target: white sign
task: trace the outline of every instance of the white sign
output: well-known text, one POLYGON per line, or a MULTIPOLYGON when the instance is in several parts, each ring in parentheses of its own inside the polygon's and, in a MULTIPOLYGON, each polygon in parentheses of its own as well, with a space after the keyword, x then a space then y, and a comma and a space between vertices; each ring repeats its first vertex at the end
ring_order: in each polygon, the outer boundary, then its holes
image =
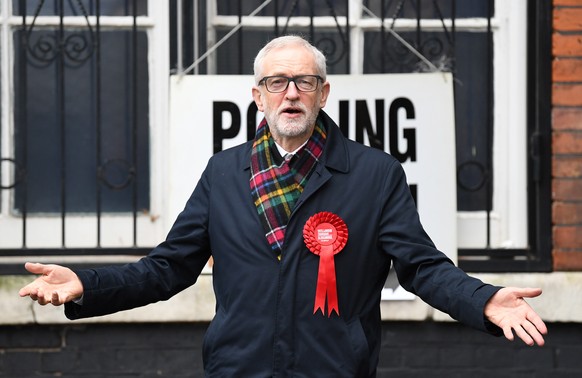
MULTIPOLYGON (((423 225, 439 249, 456 261, 456 192, 455 131, 452 75, 445 73, 422 73, 418 74, 339 75, 330 75, 327 79, 332 86, 325 110, 349 138, 384 150, 400 160, 406 172, 409 185, 415 198, 423 225)), ((172 76, 171 81, 171 102, 170 143, 172 154, 170 158, 171 205, 176 215, 181 210, 203 170, 209 157, 216 152, 245 142, 254 136, 254 129, 262 117, 252 101, 251 89, 255 79, 251 76, 172 76)), ((381 299, 410 299, 415 298, 389 279, 381 299)))

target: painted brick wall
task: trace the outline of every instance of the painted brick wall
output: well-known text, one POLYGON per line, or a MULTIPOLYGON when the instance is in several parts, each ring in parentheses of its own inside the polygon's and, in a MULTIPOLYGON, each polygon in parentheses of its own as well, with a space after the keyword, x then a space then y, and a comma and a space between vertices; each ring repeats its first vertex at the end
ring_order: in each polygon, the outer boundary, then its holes
POLYGON ((569 270, 582 271, 582 0, 554 0, 553 25, 554 29, 553 33, 552 106, 552 147, 553 159, 552 163, 553 223, 553 252, 554 270, 564 271, 569 270))
MULTIPOLYGON (((0 327, 0 377, 21 378, 46 377, 95 378, 137 377, 142 378, 165 377, 171 378, 202 377, 201 347, 203 334, 208 324, 202 323, 108 324, 0 327)), ((526 346, 520 342, 512 342, 485 334, 454 322, 387 322, 382 327, 382 347, 378 369, 378 378, 449 378, 453 377, 492 378, 557 378, 582 377, 582 323, 548 323, 549 335, 543 348, 526 346)))

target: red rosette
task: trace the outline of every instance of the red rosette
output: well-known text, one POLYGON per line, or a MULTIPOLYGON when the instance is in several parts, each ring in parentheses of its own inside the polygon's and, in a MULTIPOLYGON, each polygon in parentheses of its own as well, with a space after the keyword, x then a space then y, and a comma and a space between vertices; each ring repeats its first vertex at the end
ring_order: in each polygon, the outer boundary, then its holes
POLYGON ((340 252, 344 247, 348 239, 348 231, 347 226, 343 220, 336 214, 329 212, 319 212, 308 219, 303 230, 304 241, 309 250, 320 257, 317 282, 316 294, 314 308, 314 314, 320 309, 325 316, 325 302, 327 297, 328 307, 328 317, 334 311, 339 315, 334 255, 340 252))

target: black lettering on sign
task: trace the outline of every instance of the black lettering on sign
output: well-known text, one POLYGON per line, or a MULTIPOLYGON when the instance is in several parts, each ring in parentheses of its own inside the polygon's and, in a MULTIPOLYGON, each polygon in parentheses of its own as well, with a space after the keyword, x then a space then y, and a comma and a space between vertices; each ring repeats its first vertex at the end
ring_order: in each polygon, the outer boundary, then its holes
MULTIPOLYGON (((415 119, 415 107, 409 99, 401 97, 393 100, 388 111, 389 145, 389 152, 402 163, 409 159, 412 163, 416 161, 416 130, 412 128, 404 128, 402 133, 406 143, 406 150, 400 151, 398 141, 399 133, 398 112, 401 108, 405 110, 407 119, 415 119)), ((378 149, 385 150, 385 116, 383 99, 375 99, 375 128, 368 109, 366 100, 356 100, 355 107, 356 114, 355 119, 355 140, 360 143, 364 143, 364 138, 366 134, 370 146, 378 149)), ((236 103, 225 101, 214 101, 213 106, 213 153, 222 152, 224 140, 236 138, 241 130, 241 113, 236 103), (231 114, 231 125, 223 125, 224 112, 231 114)), ((256 117, 258 110, 255 103, 251 102, 247 108, 246 117, 246 137, 248 141, 253 140, 256 132, 256 117)), ((349 137, 350 122, 349 111, 349 100, 340 100, 339 105, 339 127, 344 136, 349 137)))
POLYGON ((215 101, 213 104, 213 143, 214 153, 222 151, 223 147, 222 142, 226 139, 231 139, 236 137, 240 131, 241 123, 241 116, 239 108, 235 103, 223 101, 215 101), (223 127, 223 113, 225 112, 230 113, 232 122, 230 126, 226 128, 223 127))
POLYGON ((384 151, 384 100, 380 99, 375 100, 376 120, 376 130, 375 134, 372 124, 366 101, 364 100, 356 100, 356 114, 355 137, 356 141, 363 144, 364 142, 364 130, 366 131, 370 146, 384 151))
POLYGON ((409 187, 412 197, 415 203, 417 210, 418 208, 418 189, 417 184, 410 184, 409 187))
POLYGON ((339 127, 343 135, 347 138, 349 138, 349 101, 347 100, 340 100, 339 103, 339 127))
POLYGON ((258 110, 257 106, 256 106, 255 102, 251 102, 247 110, 247 141, 249 141, 254 140, 257 128, 256 117, 258 110))
POLYGON ((406 112, 406 119, 415 119, 415 112, 413 104, 409 99, 401 97, 396 99, 391 103, 389 111, 389 140, 390 154, 392 155, 402 163, 406 161, 409 157, 412 162, 416 161, 416 131, 412 128, 405 128, 403 131, 403 135, 407 142, 407 146, 405 151, 401 152, 398 147, 398 137, 399 133, 398 116, 398 111, 403 108, 406 112))

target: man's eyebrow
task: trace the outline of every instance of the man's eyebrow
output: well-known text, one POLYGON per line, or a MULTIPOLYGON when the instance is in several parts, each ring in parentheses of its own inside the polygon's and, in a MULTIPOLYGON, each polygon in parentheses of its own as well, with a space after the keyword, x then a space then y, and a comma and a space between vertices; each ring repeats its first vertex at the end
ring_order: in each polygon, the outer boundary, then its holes
POLYGON ((289 75, 281 73, 274 73, 276 74, 269 75, 265 75, 265 77, 279 76, 284 77, 293 78, 303 76, 316 76, 319 74, 313 74, 301 73, 293 75, 289 75))

